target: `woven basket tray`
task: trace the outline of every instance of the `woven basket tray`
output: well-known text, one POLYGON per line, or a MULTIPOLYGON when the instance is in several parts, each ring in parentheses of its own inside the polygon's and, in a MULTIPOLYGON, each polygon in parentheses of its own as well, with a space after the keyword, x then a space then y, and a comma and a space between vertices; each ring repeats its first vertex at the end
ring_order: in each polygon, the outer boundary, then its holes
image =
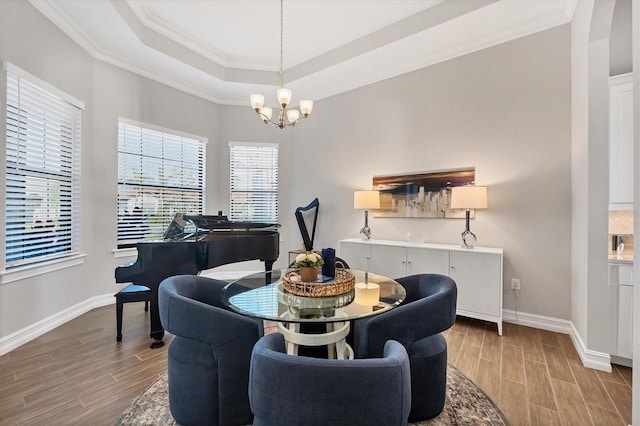
POLYGON ((289 292, 298 296, 315 297, 327 297, 340 295, 348 292, 354 289, 355 285, 355 277, 353 273, 345 269, 335 269, 336 276, 334 280, 326 283, 317 282, 308 282, 300 280, 299 270, 296 269, 285 272, 283 279, 284 289, 289 292))

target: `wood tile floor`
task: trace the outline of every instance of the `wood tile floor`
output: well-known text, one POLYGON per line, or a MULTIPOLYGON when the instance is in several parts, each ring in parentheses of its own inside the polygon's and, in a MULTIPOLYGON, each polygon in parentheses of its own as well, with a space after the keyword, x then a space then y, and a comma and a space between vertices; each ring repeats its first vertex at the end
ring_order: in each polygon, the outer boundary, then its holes
POLYGON ((455 325, 445 333, 448 344, 448 361, 476 383, 493 399, 513 425, 631 425, 631 369, 614 365, 612 374, 584 367, 568 335, 505 323, 502 337, 497 336, 496 325, 458 317, 455 325))
POLYGON ((93 310, 0 357, 0 425, 112 425, 132 400, 167 369, 166 352, 173 336, 165 336, 165 346, 159 349, 150 349, 148 312, 144 312, 144 303, 128 303, 124 305, 123 328, 123 342, 116 343, 115 306, 111 305, 93 310))
MULTIPOLYGON (((40 337, 0 357, 0 425, 112 425, 130 402, 166 369, 166 351, 173 336, 165 336, 166 345, 162 349, 149 350, 148 313, 144 312, 142 303, 128 303, 124 308, 123 343, 115 342, 115 306, 95 309, 40 337)), ((569 336, 505 323, 503 338, 497 335, 495 325, 477 321, 459 318, 454 327, 446 333, 449 349, 449 361, 484 389, 514 425, 623 425, 631 423, 631 369, 615 366, 613 373, 604 373, 582 367, 569 336)))

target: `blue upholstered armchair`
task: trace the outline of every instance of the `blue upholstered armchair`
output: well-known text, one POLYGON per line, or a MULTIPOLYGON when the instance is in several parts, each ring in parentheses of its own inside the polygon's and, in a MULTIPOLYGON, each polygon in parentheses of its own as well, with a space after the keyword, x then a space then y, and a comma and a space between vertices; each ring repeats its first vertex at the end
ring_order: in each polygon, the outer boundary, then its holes
POLYGON ((411 401, 409 362, 406 351, 398 342, 390 341, 384 345, 382 358, 355 360, 336 360, 286 355, 283 334, 276 333, 263 336, 255 346, 252 354, 249 387, 249 396, 254 418, 254 426, 272 425, 276 426, 299 425, 310 426, 361 425, 378 426, 406 425, 411 401))
POLYGON ((456 313, 457 289, 455 282, 449 277, 437 274, 421 274, 395 279, 406 288, 407 296, 401 306, 377 316, 354 321, 354 351, 357 358, 381 357, 385 342, 391 339, 398 341, 406 348, 410 360, 412 395, 412 404, 409 421, 421 421, 437 416, 443 410, 446 394, 447 348, 446 340, 440 333, 454 325, 456 313))
POLYGON ((253 421, 248 398, 248 383, 251 352, 254 345, 263 334, 262 322, 241 316, 228 310, 219 297, 226 282, 193 275, 179 275, 165 279, 159 286, 159 308, 162 325, 169 332, 175 335, 168 352, 169 399, 171 412, 176 421, 183 425, 240 425, 249 424, 253 421))

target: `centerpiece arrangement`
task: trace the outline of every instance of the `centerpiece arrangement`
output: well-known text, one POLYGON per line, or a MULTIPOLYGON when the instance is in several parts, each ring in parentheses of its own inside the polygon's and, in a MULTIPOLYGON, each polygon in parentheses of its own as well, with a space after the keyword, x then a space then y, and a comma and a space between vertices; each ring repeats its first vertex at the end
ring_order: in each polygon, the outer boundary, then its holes
POLYGON ((302 253, 297 256, 294 263, 292 265, 293 268, 298 268, 299 270, 300 277, 302 281, 316 281, 320 268, 324 263, 324 262, 321 256, 312 252, 307 253, 302 253))
POLYGON ((355 283, 355 277, 351 271, 344 269, 336 269, 335 276, 327 282, 322 282, 318 280, 318 275, 320 271, 320 267, 325 263, 322 258, 318 253, 309 252, 299 254, 291 265, 293 269, 285 273, 283 277, 284 289, 289 292, 299 296, 314 297, 325 297, 341 295, 353 290, 355 283))

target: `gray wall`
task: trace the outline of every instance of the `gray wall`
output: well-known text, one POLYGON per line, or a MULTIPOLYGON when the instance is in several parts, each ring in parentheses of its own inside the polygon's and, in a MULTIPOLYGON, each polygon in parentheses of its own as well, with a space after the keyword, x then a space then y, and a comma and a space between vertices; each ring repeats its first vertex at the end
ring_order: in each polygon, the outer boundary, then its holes
MULTIPOLYGON (((0 1, 0 60, 10 62, 86 103, 86 110, 83 114, 82 129, 82 162, 85 171, 91 168, 92 150, 92 135, 93 105, 92 84, 93 62, 91 58, 47 19, 39 13, 27 1, 0 1)), ((5 336, 96 295, 98 290, 88 268, 92 261, 87 258, 87 262, 81 267, 70 268, 25 280, 0 285, 0 338, 5 336)), ((92 253, 89 244, 94 222, 89 214, 82 214, 82 244, 85 252, 92 253)), ((82 207, 85 212, 89 206, 88 197, 92 189, 92 182, 83 182, 82 193, 84 197, 82 207)), ((0 168, 4 171, 5 153, 3 148, 0 154, 0 168)), ((2 103, 6 103, 6 94, 2 93, 2 103)), ((4 172, 0 186, 4 189, 4 172)), ((4 192, 1 203, 4 211, 4 192)))
MULTIPOLYGON (((89 162, 90 166, 85 170, 83 182, 91 185, 89 214, 94 224, 90 247, 94 250, 92 258, 98 260, 92 269, 100 285, 98 295, 114 291, 114 268, 128 259, 113 258, 112 250, 116 247, 117 187, 117 157, 118 117, 151 124, 208 138, 206 173, 208 181, 215 181, 217 174, 217 153, 220 143, 218 137, 219 117, 219 107, 215 104, 99 61, 95 61, 93 85, 94 94, 93 155, 89 162)), ((215 185, 210 185, 206 193, 206 211, 212 211, 219 202, 220 196, 215 185)))
MULTIPOLYGON (((363 222, 363 213, 352 209, 353 190, 370 188, 372 175, 401 173, 475 166, 477 183, 488 186, 489 209, 477 212, 470 226, 478 237, 478 245, 504 247, 504 283, 515 277, 523 280, 517 306, 520 311, 564 319, 570 319, 571 186, 570 27, 563 26, 459 58, 318 102, 310 119, 294 129, 290 155, 292 186, 283 181, 282 190, 295 205, 318 196, 321 204, 316 247, 337 246, 339 239, 357 236, 363 222)), ((427 234, 429 242, 457 244, 464 220, 375 218, 369 220, 375 239, 404 239, 407 232, 427 234)), ((515 309, 514 294, 505 292, 504 308, 515 309)))
MULTIPOLYGON (((109 65, 94 60, 26 1, 0 1, 0 60, 10 62, 16 65, 84 102, 86 106, 82 119, 82 251, 87 254, 84 264, 39 276, 0 285, 0 339, 83 302, 92 297, 113 294, 118 290, 114 278, 114 268, 129 258, 115 258, 112 251, 116 248, 117 182, 117 119, 121 117, 194 134, 208 138, 207 155, 207 175, 210 182, 215 182, 218 174, 219 128, 219 106, 210 102, 109 65)), ((206 196, 207 210, 211 211, 221 203, 217 185, 209 185, 206 196)), ((227 192, 222 195, 226 201, 227 192)))
MULTIPOLYGON (((317 102, 312 117, 293 129, 281 130, 264 126, 249 107, 220 106, 94 60, 25 1, 0 1, 0 60, 9 61, 87 103, 83 119, 83 251, 88 254, 84 265, 0 286, 0 339, 10 334, 94 296, 115 293, 113 269, 126 260, 112 257, 116 242, 117 116, 207 137, 207 212, 228 211, 228 141, 276 142, 280 144, 280 216, 282 240, 280 266, 286 266, 286 251, 302 247, 292 211, 318 196, 321 204, 316 247, 338 247, 339 239, 357 236, 363 220, 361 211, 352 210, 353 190, 370 188, 372 175, 476 166, 477 183, 489 186, 489 209, 477 213, 471 224, 481 245, 505 248, 505 283, 515 276, 523 281, 517 308, 521 311, 563 319, 570 319, 570 237, 571 233, 570 130, 570 39, 567 25, 317 102)), ((426 233, 429 241, 456 244, 465 221, 432 219, 374 219, 370 221, 375 238, 404 239, 407 232, 426 233)), ((505 309, 515 309, 514 296, 505 293, 505 309)))

